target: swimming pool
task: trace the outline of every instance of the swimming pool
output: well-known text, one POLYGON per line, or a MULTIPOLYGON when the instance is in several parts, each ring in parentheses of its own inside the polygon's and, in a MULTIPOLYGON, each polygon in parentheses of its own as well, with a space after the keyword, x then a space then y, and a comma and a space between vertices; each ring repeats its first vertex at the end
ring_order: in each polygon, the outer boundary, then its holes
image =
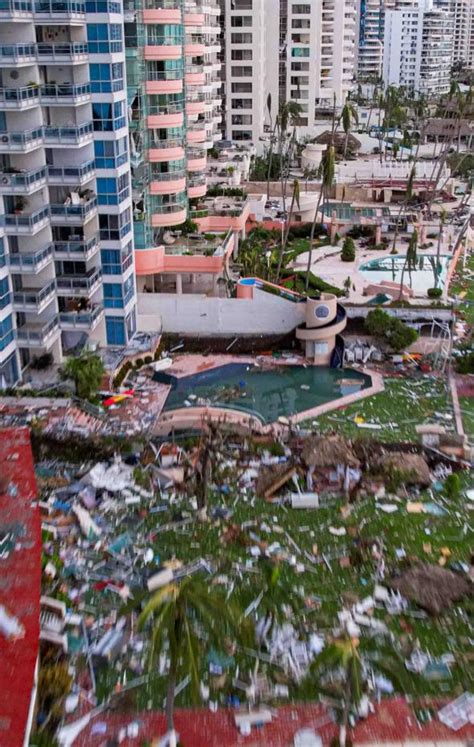
POLYGON ((165 374, 155 374, 156 380, 169 382, 172 386, 163 410, 168 411, 184 407, 203 406, 224 407, 234 409, 256 416, 265 424, 277 421, 280 416, 288 417, 369 387, 372 383, 370 377, 352 369, 335 369, 327 367, 279 365, 267 370, 251 364, 232 363, 182 378, 169 377, 165 374))
MULTIPOLYGON (((358 267, 359 272, 371 282, 376 283, 383 281, 400 282, 406 256, 390 255, 368 261, 358 267)), ((435 285, 436 257, 432 255, 418 255, 416 270, 409 272, 405 270, 403 283, 417 292, 424 293, 435 285)), ((438 287, 444 287, 449 263, 451 259, 451 255, 441 255, 438 268, 438 287)))

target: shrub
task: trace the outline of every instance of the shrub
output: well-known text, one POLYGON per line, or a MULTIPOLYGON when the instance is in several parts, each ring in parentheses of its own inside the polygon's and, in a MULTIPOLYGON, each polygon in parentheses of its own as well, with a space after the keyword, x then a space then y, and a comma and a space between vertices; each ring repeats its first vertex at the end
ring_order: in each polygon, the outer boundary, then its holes
POLYGON ((469 374, 474 373, 474 351, 463 351, 461 356, 456 359, 456 368, 459 373, 464 374, 469 374))
POLYGON ((345 262, 351 262, 355 260, 356 254, 355 246, 354 241, 351 237, 347 236, 344 241, 342 250, 341 255, 341 260, 345 262))
POLYGON ((378 337, 384 337, 390 325, 392 317, 386 312, 379 308, 369 312, 364 323, 365 328, 368 334, 378 337))
POLYGON ((185 222, 176 227, 177 230, 180 230, 183 235, 186 235, 191 233, 195 233, 199 231, 199 227, 197 223, 188 218, 185 222))
POLYGON ((436 288, 432 287, 434 288, 430 288, 427 290, 427 294, 428 298, 440 298, 442 294, 442 289, 440 288, 436 288))
POLYGON ((451 473, 446 479, 444 485, 445 492, 449 499, 455 500, 455 499, 459 498, 461 490, 461 481, 459 475, 456 473, 451 473))
POLYGON ((375 309, 368 314, 365 320, 365 329, 369 334, 381 339, 387 343, 395 352, 399 352, 415 342, 418 337, 418 333, 412 328, 405 324, 403 321, 391 316, 386 312, 381 309, 375 309))
POLYGON ((153 359, 152 356, 145 356, 144 361, 144 363, 148 365, 148 364, 152 363, 153 359))
MULTIPOLYGON (((310 222, 306 222, 299 225, 295 225, 290 228, 289 233, 289 241, 296 239, 301 238, 309 238, 311 233, 311 228, 312 224, 310 222)), ((323 224, 316 224, 315 229, 314 235, 318 236, 322 234, 327 235, 327 230, 323 224)))
POLYGON ((140 368, 143 366, 144 362, 142 358, 137 358, 135 362, 135 368, 139 369, 140 368))

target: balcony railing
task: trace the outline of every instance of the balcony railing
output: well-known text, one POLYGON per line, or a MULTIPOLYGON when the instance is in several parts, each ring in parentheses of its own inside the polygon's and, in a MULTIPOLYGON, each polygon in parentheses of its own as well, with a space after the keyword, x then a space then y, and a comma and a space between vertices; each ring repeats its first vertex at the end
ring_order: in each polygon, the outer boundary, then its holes
POLYGON ((15 149, 21 150, 34 143, 40 146, 43 139, 43 129, 42 127, 29 130, 12 132, 0 131, 0 150, 3 146, 9 150, 13 148, 15 149))
POLYGON ((34 252, 9 254, 7 257, 7 262, 12 272, 25 273, 34 273, 39 271, 52 259, 53 245, 50 244, 45 247, 34 252))
POLYGON ((32 230, 40 223, 49 217, 49 211, 48 207, 44 207, 32 213, 28 214, 6 214, 1 217, 2 222, 6 229, 13 228, 23 233, 22 229, 32 230))
POLYGON ((77 241, 55 242, 53 245, 55 256, 59 258, 59 255, 69 257, 74 260, 84 261, 91 257, 98 249, 98 242, 96 237, 94 237, 88 241, 77 241))
POLYGON ((40 90, 39 86, 33 85, 32 86, 13 88, 0 88, 0 105, 3 104, 7 106, 13 106, 16 104, 23 104, 27 102, 39 103, 39 96, 40 90))
POLYGON ((47 126, 43 128, 45 142, 48 144, 52 143, 63 144, 74 144, 86 137, 93 134, 93 122, 88 122, 80 125, 65 127, 55 127, 47 126))
POLYGON ((84 293, 88 294, 99 284, 102 276, 102 272, 101 269, 97 269, 88 276, 57 276, 56 281, 57 292, 66 291, 72 295, 80 295, 84 293))
POLYGON ((183 170, 179 170, 171 172, 155 172, 151 171, 151 181, 161 181, 159 182, 168 181, 173 181, 177 179, 181 179, 185 177, 186 173, 184 169, 183 170))
POLYGON ((33 8, 33 4, 31 0, 0 0, 0 16, 23 14, 28 13, 32 13, 33 8))
POLYGON ((16 61, 20 61, 24 58, 36 58, 36 45, 32 43, 33 44, 14 44, 6 45, 4 44, 0 45, 0 62, 13 60, 16 61))
POLYGON ((54 204, 50 205, 50 212, 52 217, 58 217, 66 219, 70 218, 83 220, 89 216, 97 207, 97 198, 94 197, 86 203, 82 203, 78 205, 68 204, 70 205, 58 204, 54 204))
POLYGON ((30 289, 15 291, 13 294, 13 301, 14 305, 22 307, 32 307, 36 310, 55 295, 56 287, 55 281, 53 280, 44 287, 40 289, 30 289))
POLYGON ((65 100, 74 100, 90 95, 90 86, 89 82, 84 84, 63 84, 59 85, 53 84, 46 84, 41 86, 41 99, 46 101, 51 100, 61 102, 65 100))
POLYGON ((45 181, 46 177, 46 168, 44 166, 31 171, 19 173, 0 172, 0 188, 3 191, 13 190, 11 191, 23 190, 28 191, 28 188, 38 183, 45 181))
POLYGON ((149 148, 153 149, 182 148, 184 144, 184 139, 164 139, 162 140, 149 140, 149 148))
POLYGON ((78 0, 36 0, 33 6, 35 15, 46 15, 54 17, 70 17, 85 16, 85 3, 81 2, 78 0))
POLYGON ((36 45, 36 52, 39 62, 46 61, 46 58, 61 62, 65 59, 73 58, 76 56, 83 56, 88 54, 88 44, 83 42, 71 42, 69 43, 56 43, 52 44, 40 43, 36 45))
POLYGON ((59 327, 59 320, 57 316, 55 316, 50 321, 43 325, 27 324, 16 329, 16 337, 20 345, 24 343, 28 344, 30 346, 41 346, 45 344, 47 340, 59 327))
POLYGON ((146 70, 146 81, 160 81, 179 80, 183 79, 184 75, 184 71, 180 70, 159 71, 153 70, 146 70))
POLYGON ((86 311, 70 312, 60 312, 59 317, 60 324, 64 326, 68 326, 84 328, 91 328, 97 322, 104 312, 103 306, 99 304, 93 305, 91 309, 86 311))
POLYGON ((79 166, 62 167, 48 166, 48 180, 51 182, 57 182, 70 184, 82 181, 93 176, 95 172, 95 160, 91 160, 79 166))

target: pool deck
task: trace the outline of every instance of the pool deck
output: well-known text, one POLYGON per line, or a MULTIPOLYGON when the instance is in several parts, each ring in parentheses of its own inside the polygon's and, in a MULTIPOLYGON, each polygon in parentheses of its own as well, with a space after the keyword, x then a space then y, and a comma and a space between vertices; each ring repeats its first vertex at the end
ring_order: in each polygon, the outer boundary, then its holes
MULTIPOLYGON (((361 367, 353 369, 370 377, 372 382, 371 386, 298 413, 290 417, 281 417, 275 422, 264 424, 255 416, 231 408, 219 407, 188 407, 178 408, 161 414, 154 428, 154 435, 167 436, 174 430, 202 430, 209 421, 243 432, 252 431, 261 434, 271 434, 278 435, 286 432, 289 428, 333 410, 345 407, 355 402, 384 390, 383 376, 370 369, 361 367)), ((295 355, 290 358, 274 358, 270 356, 243 356, 221 355, 204 356, 200 355, 184 355, 176 358, 172 366, 165 373, 179 377, 184 377, 233 363, 246 363, 254 365, 273 367, 284 365, 308 365, 307 360, 301 356, 295 355)))

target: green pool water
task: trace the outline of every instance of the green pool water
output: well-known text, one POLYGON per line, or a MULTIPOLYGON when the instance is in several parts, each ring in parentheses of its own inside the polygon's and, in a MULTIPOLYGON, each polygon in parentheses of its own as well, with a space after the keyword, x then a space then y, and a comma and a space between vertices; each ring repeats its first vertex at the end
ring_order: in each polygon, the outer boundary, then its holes
POLYGON ((181 378, 168 377, 164 374, 156 374, 155 379, 162 381, 167 381, 173 385, 163 409, 167 411, 188 406, 220 406, 239 410, 256 416, 264 423, 274 422, 281 416, 291 416, 370 386, 371 381, 370 377, 351 369, 339 369, 324 367, 286 365, 264 370, 254 365, 235 363, 222 366, 190 376, 181 378))
MULTIPOLYGON (((440 256, 438 268, 436 265, 436 257, 432 255, 418 255, 416 269, 404 273, 403 283, 414 290, 423 293, 435 286, 435 274, 438 273, 438 287, 444 286, 451 256, 445 255, 440 256)), ((369 281, 375 283, 383 281, 388 281, 399 283, 405 262, 406 256, 391 255, 367 261, 358 267, 359 271, 369 281)))

